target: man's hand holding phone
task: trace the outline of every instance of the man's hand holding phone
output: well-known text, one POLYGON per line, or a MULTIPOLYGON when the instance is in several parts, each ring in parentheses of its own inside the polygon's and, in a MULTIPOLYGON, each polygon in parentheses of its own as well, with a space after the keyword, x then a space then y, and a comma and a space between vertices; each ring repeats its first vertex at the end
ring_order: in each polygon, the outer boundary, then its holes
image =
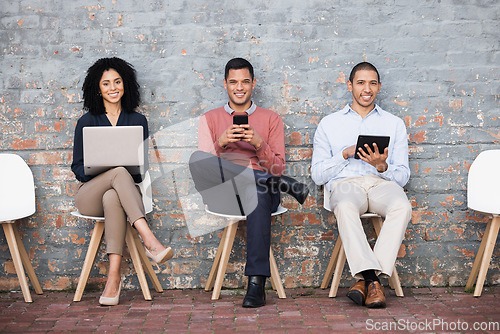
POLYGON ((222 134, 219 138, 218 141, 219 146, 223 148, 229 144, 232 143, 242 140, 244 136, 244 134, 245 128, 239 125, 232 124, 232 125, 227 128, 222 134))
POLYGON ((236 142, 241 140, 250 143, 257 151, 261 146, 262 142, 262 138, 258 134, 248 123, 248 115, 233 115, 233 124, 225 130, 223 134, 218 139, 219 146, 224 147, 230 143, 236 142))

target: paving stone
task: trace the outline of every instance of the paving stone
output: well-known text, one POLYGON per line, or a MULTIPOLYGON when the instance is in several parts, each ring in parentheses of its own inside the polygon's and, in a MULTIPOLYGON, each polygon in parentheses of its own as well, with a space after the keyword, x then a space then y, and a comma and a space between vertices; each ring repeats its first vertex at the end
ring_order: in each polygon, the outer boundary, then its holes
MULTIPOLYGON (((270 299, 265 307, 254 309, 245 309, 240 306, 241 297, 228 295, 226 301, 211 301, 209 297, 203 300, 204 291, 188 290, 181 292, 170 292, 170 306, 166 306, 164 298, 155 298, 149 303, 129 302, 113 307, 99 307, 98 302, 98 294, 93 295, 94 299, 82 303, 66 302, 64 298, 71 300, 71 295, 59 292, 45 292, 43 297, 35 296, 34 302, 30 304, 24 303, 21 295, 17 298, 8 298, 1 292, 0 297, 3 304, 0 310, 0 333, 19 332, 63 333, 75 332, 134 333, 235 333, 315 333, 342 332, 371 333, 378 332, 369 326, 394 326, 382 332, 390 333, 395 326, 401 323, 409 327, 436 321, 453 324, 460 320, 472 327, 474 323, 495 323, 500 325, 500 299, 492 292, 484 292, 482 298, 474 298, 457 290, 450 289, 445 294, 441 288, 419 289, 417 295, 411 293, 416 289, 410 289, 404 298, 388 298, 388 306, 384 309, 370 309, 356 305, 344 296, 339 295, 336 299, 330 298, 319 289, 308 289, 313 294, 303 298, 295 289, 287 289, 287 300, 270 299)), ((407 330, 412 333, 441 332, 441 329, 407 330)), ((456 330, 451 332, 456 333, 465 331, 456 330)), ((487 330, 483 333, 495 333, 487 330)))

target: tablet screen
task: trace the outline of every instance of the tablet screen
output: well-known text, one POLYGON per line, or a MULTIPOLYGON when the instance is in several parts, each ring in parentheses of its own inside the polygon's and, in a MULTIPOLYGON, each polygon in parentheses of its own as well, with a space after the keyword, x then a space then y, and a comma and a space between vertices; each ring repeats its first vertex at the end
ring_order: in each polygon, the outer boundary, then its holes
POLYGON ((384 154, 383 153, 385 149, 389 145, 390 137, 388 136, 383 136, 363 135, 359 135, 358 138, 357 142, 356 147, 355 159, 360 159, 359 155, 358 154, 360 146, 364 151, 365 149, 364 144, 368 144, 372 151, 374 151, 374 148, 373 143, 376 143, 377 146, 380 154, 384 154))

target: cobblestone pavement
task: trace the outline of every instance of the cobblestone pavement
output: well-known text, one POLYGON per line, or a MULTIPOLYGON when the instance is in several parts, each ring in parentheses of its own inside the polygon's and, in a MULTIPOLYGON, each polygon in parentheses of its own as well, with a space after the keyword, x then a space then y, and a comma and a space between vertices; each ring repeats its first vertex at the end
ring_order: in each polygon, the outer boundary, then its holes
POLYGON ((101 307, 98 303, 99 292, 85 292, 81 302, 72 302, 73 293, 69 292, 46 292, 42 295, 35 295, 32 291, 33 303, 25 303, 20 291, 0 293, 0 333, 47 332, 65 332, 84 333, 88 332, 131 333, 260 333, 327 333, 331 332, 372 333, 377 332, 446 333, 500 333, 500 287, 485 288, 480 298, 475 298, 461 288, 405 288, 405 298, 396 297, 393 291, 388 292, 387 309, 370 309, 356 305, 344 296, 348 289, 340 288, 337 298, 328 298, 328 291, 316 288, 286 289, 287 299, 279 299, 274 291, 267 291, 267 305, 257 309, 245 309, 241 307, 244 290, 223 290, 219 301, 210 301, 211 294, 200 289, 184 290, 167 290, 162 293, 152 292, 154 300, 145 302, 140 291, 122 291, 119 305, 114 307, 101 307))

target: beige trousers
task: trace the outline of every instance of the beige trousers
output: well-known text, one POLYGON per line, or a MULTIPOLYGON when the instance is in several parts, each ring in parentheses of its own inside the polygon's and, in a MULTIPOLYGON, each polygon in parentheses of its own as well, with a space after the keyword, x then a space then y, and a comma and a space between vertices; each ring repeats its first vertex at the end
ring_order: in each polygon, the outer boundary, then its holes
POLYGON ((360 272, 371 269, 375 270, 376 274, 388 277, 392 275, 393 270, 398 251, 405 234, 406 229, 411 217, 411 206, 402 188, 394 182, 385 180, 376 175, 348 178, 332 183, 330 203, 336 217, 339 233, 345 249, 346 256, 352 276, 358 279, 362 279, 360 272), (378 214, 385 218, 380 234, 372 251, 365 234, 360 217, 360 215, 368 211, 378 214))
POLYGON ((81 214, 93 216, 105 217, 105 235, 108 254, 117 254, 122 255, 126 232, 127 225, 127 219, 132 226, 136 220, 146 216, 141 194, 139 189, 135 184, 133 179, 127 170, 122 167, 117 167, 101 174, 86 183, 82 183, 75 196, 75 204, 81 214))

